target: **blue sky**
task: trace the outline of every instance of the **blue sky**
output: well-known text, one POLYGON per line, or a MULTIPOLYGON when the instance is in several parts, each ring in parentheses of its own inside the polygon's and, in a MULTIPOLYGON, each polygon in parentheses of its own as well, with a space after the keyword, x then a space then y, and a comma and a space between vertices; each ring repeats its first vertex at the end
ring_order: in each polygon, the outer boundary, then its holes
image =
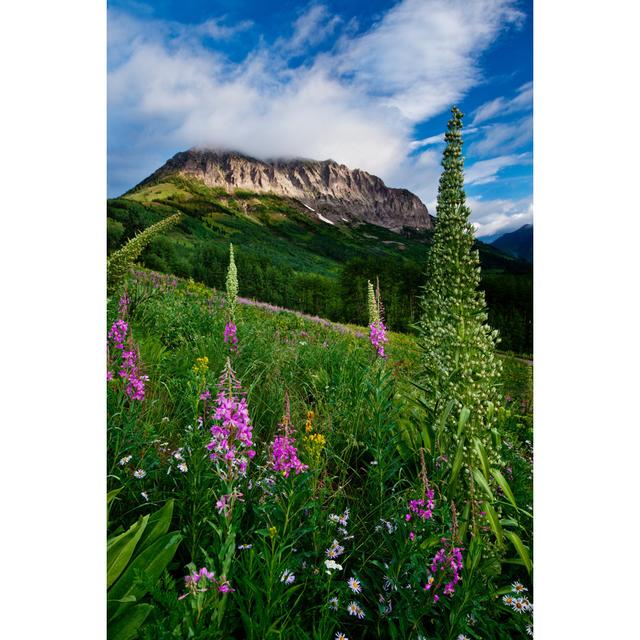
POLYGON ((292 156, 334 160, 378 174, 389 186, 407 188, 419 195, 434 215, 444 131, 452 103, 465 112, 466 192, 479 237, 488 238, 532 222, 532 83, 533 73, 532 2, 528 0, 329 0, 318 2, 235 0, 155 0, 152 5, 128 0, 113 0, 108 3, 108 194, 115 197, 135 185, 177 152, 193 146, 221 146, 262 158, 292 156))

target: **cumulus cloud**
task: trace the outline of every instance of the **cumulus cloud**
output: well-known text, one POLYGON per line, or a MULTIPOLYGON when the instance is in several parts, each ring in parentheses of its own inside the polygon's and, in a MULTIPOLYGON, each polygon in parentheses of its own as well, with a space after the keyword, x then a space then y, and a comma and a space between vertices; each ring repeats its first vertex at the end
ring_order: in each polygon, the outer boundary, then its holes
POLYGON ((480 238, 513 231, 525 224, 530 224, 533 220, 533 207, 531 198, 512 200, 501 199, 485 200, 477 198, 469 198, 467 203, 472 212, 471 221, 476 229, 476 236, 480 238))
POLYGON ((340 72, 347 73, 355 84, 361 86, 390 106, 397 108, 402 115, 414 122, 440 113, 459 100, 481 79, 479 63, 480 53, 492 43, 502 30, 512 25, 519 25, 524 17, 508 0, 404 0, 391 9, 369 32, 348 41, 336 58, 340 72))
MULTIPOLYGON (((439 135, 412 143, 412 130, 416 123, 448 109, 482 79, 479 57, 504 30, 518 25, 523 17, 514 7, 514 0, 401 0, 366 31, 359 33, 321 4, 313 3, 292 23, 290 35, 269 45, 263 41, 240 62, 231 61, 212 41, 243 37, 251 22, 231 24, 216 16, 196 26, 146 17, 138 18, 116 9, 109 9, 109 174, 111 195, 121 193, 156 169, 172 152, 193 146, 213 146, 235 149, 260 158, 295 156, 334 160, 378 174, 388 185, 409 188, 429 204, 435 197, 440 166, 439 135), (313 58, 300 61, 300 53, 330 38, 336 43, 313 58)), ((484 125, 479 143, 487 149, 504 145, 519 134, 484 125)), ((494 163, 476 168, 476 180, 490 180, 501 168, 494 163)), ((500 151, 499 156, 508 156, 512 151, 500 151)))
MULTIPOLYGON (((216 18, 196 26, 151 19, 139 19, 117 10, 109 9, 109 107, 110 177, 125 174, 122 167, 115 166, 125 154, 150 160, 170 148, 179 149, 197 145, 234 148, 256 156, 304 156, 322 159, 329 158, 373 172, 392 184, 416 163, 406 158, 410 150, 411 130, 417 121, 445 110, 481 79, 478 58, 500 32, 522 19, 511 0, 402 0, 365 33, 356 34, 322 4, 313 4, 294 21, 291 37, 270 47, 263 43, 241 62, 232 63, 214 48, 205 46, 205 38, 231 38, 250 24, 228 25, 216 18), (317 55, 310 63, 290 65, 300 48, 320 41, 342 27, 343 31, 332 50, 317 55)), ((112 185, 112 190, 124 190, 157 167, 141 163, 139 171, 131 174, 129 184, 112 185)))

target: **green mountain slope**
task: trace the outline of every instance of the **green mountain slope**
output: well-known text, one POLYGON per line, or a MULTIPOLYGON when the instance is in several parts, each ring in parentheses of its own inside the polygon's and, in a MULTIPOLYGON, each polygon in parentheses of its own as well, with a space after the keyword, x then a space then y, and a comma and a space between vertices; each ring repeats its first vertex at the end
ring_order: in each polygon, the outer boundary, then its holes
MULTIPOLYGON (((366 280, 379 277, 389 326, 400 331, 408 331, 418 312, 417 301, 424 279, 423 270, 432 232, 405 229, 401 234, 367 223, 333 225, 324 222, 296 199, 237 190, 232 194, 180 176, 163 176, 162 181, 144 184, 107 203, 108 249, 113 251, 140 230, 177 211, 185 213, 181 223, 164 236, 155 239, 140 258, 143 266, 199 281, 217 288, 223 285, 230 241, 234 243, 243 284, 242 295, 341 321, 366 323, 366 280)), ((528 335, 530 323, 526 291, 530 289, 531 267, 487 245, 478 242, 489 303, 494 299, 493 322, 503 334, 503 348, 530 352, 528 335), (498 295, 510 282, 517 295, 508 300, 498 295), (501 318, 512 322, 515 308, 518 327, 507 327, 501 318)))

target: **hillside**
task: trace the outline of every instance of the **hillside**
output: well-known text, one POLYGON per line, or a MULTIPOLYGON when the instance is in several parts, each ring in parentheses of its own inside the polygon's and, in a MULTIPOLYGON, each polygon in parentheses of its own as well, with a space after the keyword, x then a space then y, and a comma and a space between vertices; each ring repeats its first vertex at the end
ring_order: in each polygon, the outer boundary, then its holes
MULTIPOLYGON (((177 211, 186 214, 181 223, 168 234, 153 241, 141 258, 142 265, 218 287, 223 284, 229 241, 238 247, 238 266, 245 283, 244 295, 335 320, 364 324, 366 320, 366 280, 379 277, 385 292, 385 305, 390 328, 406 332, 416 319, 425 259, 432 233, 429 229, 404 229, 401 234, 381 226, 359 221, 330 224, 321 220, 296 198, 206 186, 202 181, 178 175, 166 175, 147 180, 120 198, 107 202, 108 247, 111 252, 142 229, 177 211)), ((503 348, 521 352, 530 352, 530 267, 487 245, 478 242, 490 309, 490 319, 503 335, 503 348)))
POLYGON ((398 231, 405 227, 416 229, 433 229, 434 221, 419 198, 407 190, 388 188, 380 178, 359 169, 351 169, 332 160, 319 161, 303 159, 278 159, 263 161, 235 152, 210 149, 192 149, 177 154, 138 186, 160 184, 165 177, 177 175, 198 180, 208 187, 221 188, 231 194, 239 189, 262 194, 270 194, 296 199, 307 209, 307 215, 330 224, 345 222, 366 222, 398 231))
POLYGON ((529 263, 533 263, 533 225, 527 223, 515 231, 504 234, 491 243, 492 246, 505 253, 529 263))

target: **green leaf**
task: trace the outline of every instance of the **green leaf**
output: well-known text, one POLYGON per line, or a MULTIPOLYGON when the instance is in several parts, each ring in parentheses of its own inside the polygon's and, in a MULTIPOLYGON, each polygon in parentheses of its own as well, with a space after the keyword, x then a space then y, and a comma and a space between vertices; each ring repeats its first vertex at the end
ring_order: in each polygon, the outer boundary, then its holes
POLYGON ((517 552, 524 564, 526 568, 528 573, 531 574, 532 570, 532 564, 531 559, 529 553, 527 549, 520 538, 516 533, 509 531, 504 531, 505 535, 507 536, 514 546, 517 552))
POLYGON ((449 481, 448 496, 451 497, 454 493, 455 483, 462 467, 464 450, 463 451, 464 441, 465 440, 461 439, 458 446, 452 466, 452 469, 449 481))
POLYGON ((146 548, 161 536, 167 533, 170 527, 174 504, 174 499, 169 499, 162 508, 150 515, 145 531, 139 542, 139 549, 143 550, 146 548))
POLYGON ((492 468, 491 472, 495 480, 501 488, 507 498, 516 509, 517 507, 516 501, 512 491, 507 481, 502 474, 498 469, 492 468))
POLYGON ((479 457, 481 462, 482 468, 485 478, 488 482, 490 478, 490 467, 487 454, 485 449, 482 443, 476 438, 474 438, 474 445, 479 457))
POLYGON ((107 493, 107 508, 109 508, 114 498, 122 491, 123 487, 119 487, 121 488, 115 489, 107 493))
POLYGON ((139 604, 126 610, 118 617, 108 624, 108 628, 107 635, 110 640, 129 640, 133 639, 149 614, 154 606, 147 604, 139 604))
POLYGON ((458 423, 458 429, 457 433, 458 437, 460 437, 468 421, 470 414, 470 410, 464 406, 461 411, 458 423))
MULTIPOLYGON (((146 593, 147 589, 145 585, 136 579, 136 573, 143 573, 149 581, 156 581, 172 559, 181 540, 181 535, 175 531, 162 536, 140 553, 134 559, 108 592, 108 600, 112 601, 121 599, 126 596, 135 596, 138 600, 146 593)), ((110 617, 110 619, 120 614, 126 604, 121 604, 110 617)))
POLYGON ((109 540, 107 544, 107 589, 111 586, 124 570, 133 555, 139 540, 145 530, 149 516, 147 515, 140 519, 125 532, 109 540))
POLYGON ((491 490, 487 481, 482 473, 479 469, 473 469, 473 477, 478 485, 481 487, 486 494, 491 500, 493 502, 494 498, 493 494, 491 490))
POLYGON ((454 404, 454 400, 450 400, 447 404, 444 410, 440 415, 436 429, 437 431, 437 438, 439 439, 441 435, 444 430, 445 426, 453 408, 454 404))
POLYGON ((504 546, 504 533, 497 514, 494 508, 490 503, 485 501, 483 504, 483 507, 487 514, 487 518, 489 522, 491 528, 495 535, 498 542, 500 546, 504 546))
POLYGON ((432 451, 432 439, 430 434, 428 425, 426 424, 422 427, 421 433, 422 439, 422 443, 425 449, 430 452, 432 451))

